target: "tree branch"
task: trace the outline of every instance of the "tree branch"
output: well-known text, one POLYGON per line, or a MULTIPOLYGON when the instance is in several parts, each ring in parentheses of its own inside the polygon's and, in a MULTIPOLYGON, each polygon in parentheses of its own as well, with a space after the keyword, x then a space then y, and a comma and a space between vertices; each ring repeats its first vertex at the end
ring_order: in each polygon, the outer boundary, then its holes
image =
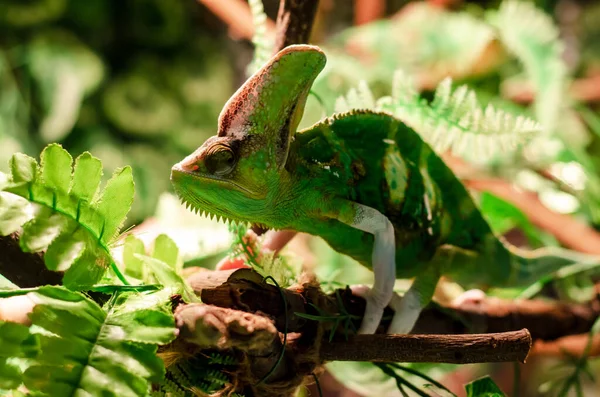
POLYGON ((22 251, 19 245, 19 237, 17 233, 6 236, 0 236, 0 273, 9 280, 21 288, 27 288, 50 284, 53 285, 60 284, 62 279, 62 273, 50 271, 46 267, 41 253, 27 253, 22 251))
POLYGON ((464 364, 473 363, 506 362, 518 361, 524 363, 532 344, 531 336, 527 329, 516 331, 488 334, 452 335, 356 335, 347 340, 337 340, 333 342, 322 342, 320 352, 320 356, 323 361, 360 361, 383 362, 427 362, 464 364))
MULTIPOLYGON (((596 74, 574 80, 569 88, 569 96, 578 102, 596 102, 600 101, 600 74, 596 74)), ((505 84, 503 91, 504 96, 513 101, 519 103, 527 104, 533 102, 535 99, 535 92, 532 86, 521 82, 517 82, 513 84, 505 84)))
MULTIPOLYGON (((424 334, 440 334, 495 333, 513 331, 528 328, 533 339, 552 340, 568 335, 574 335, 588 332, 600 314, 600 301, 596 299, 586 304, 570 304, 559 302, 549 302, 538 300, 522 300, 510 301, 489 297, 477 302, 466 302, 459 307, 446 307, 430 304, 422 313, 413 332, 424 334)), ((262 277, 249 268, 222 271, 203 271, 194 273, 187 278, 192 287, 205 303, 254 313, 265 313, 273 319, 277 328, 283 332, 287 318, 287 332, 304 332, 307 327, 315 326, 314 321, 309 321, 302 317, 303 314, 317 314, 309 303, 316 305, 321 311, 330 315, 343 316, 342 309, 338 304, 338 295, 349 316, 354 316, 353 324, 357 326, 365 308, 365 300, 353 295, 349 289, 341 290, 329 295, 323 294, 315 285, 306 284, 296 289, 279 289, 273 285, 262 283, 262 277), (287 306, 282 305, 281 293, 283 293, 287 306)), ((387 319, 382 322, 381 331, 386 328, 393 312, 387 308, 384 315, 387 319)), ((333 322, 323 325, 326 332, 331 330, 333 322)))
POLYGON ((443 160, 455 173, 468 188, 478 191, 487 191, 511 203, 525 213, 532 223, 554 235, 563 245, 581 252, 596 254, 600 254, 600 233, 586 224, 571 216, 554 212, 547 208, 534 193, 519 190, 511 183, 502 179, 483 176, 474 178, 468 177, 475 172, 470 165, 453 156, 445 155, 443 160))
POLYGON ((274 51, 276 53, 287 46, 295 44, 303 44, 309 42, 311 32, 319 2, 318 0, 281 0, 276 26, 276 37, 274 51))
MULTIPOLYGON (((254 33, 254 27, 251 12, 248 3, 242 0, 196 0, 210 10, 216 16, 224 22, 229 28, 231 35, 251 41, 254 33)), ((267 19, 267 34, 272 35, 276 27, 271 19, 267 19)))

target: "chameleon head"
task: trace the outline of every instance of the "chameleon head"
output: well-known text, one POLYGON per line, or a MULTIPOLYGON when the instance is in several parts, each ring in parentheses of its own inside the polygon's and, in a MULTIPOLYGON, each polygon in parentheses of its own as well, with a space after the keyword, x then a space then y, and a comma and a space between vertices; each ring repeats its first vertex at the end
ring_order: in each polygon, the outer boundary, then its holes
POLYGON ((178 196, 197 211, 204 211, 233 220, 263 223, 271 227, 268 217, 269 211, 284 183, 285 175, 284 165, 287 159, 291 140, 301 119, 308 93, 314 80, 323 68, 326 60, 324 53, 318 47, 307 45, 294 45, 283 49, 246 81, 224 106, 219 118, 217 135, 210 138, 195 151, 173 167, 171 173, 171 181, 178 196))

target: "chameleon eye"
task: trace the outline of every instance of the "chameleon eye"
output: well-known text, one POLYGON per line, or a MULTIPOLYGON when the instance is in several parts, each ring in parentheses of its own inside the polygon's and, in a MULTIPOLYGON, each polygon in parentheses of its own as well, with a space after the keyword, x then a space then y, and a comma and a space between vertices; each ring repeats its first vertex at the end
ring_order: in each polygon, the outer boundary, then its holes
POLYGON ((208 171, 213 174, 218 175, 225 175, 231 172, 234 167, 236 162, 236 158, 234 152, 228 147, 224 145, 216 145, 211 149, 209 154, 205 158, 205 164, 208 171))

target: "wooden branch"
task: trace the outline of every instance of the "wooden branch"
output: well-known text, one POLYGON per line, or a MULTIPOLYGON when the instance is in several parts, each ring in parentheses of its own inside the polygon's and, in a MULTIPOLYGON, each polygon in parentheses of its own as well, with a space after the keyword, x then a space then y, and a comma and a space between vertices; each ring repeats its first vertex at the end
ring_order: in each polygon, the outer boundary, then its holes
POLYGON ((584 304, 577 304, 543 300, 526 300, 522 299, 514 300, 505 300, 494 297, 487 297, 479 302, 466 302, 448 312, 452 317, 456 316, 468 324, 470 332, 500 332, 525 328, 529 330, 535 340, 552 341, 565 336, 587 333, 600 315, 600 301, 597 296, 594 300, 584 304))
MULTIPOLYGON (((489 297, 477 302, 465 302, 459 307, 442 307, 432 304, 423 311, 415 327, 414 332, 424 334, 436 334, 495 333, 519 330, 523 328, 528 328, 533 339, 553 340, 564 336, 587 333, 600 314, 600 301, 596 299, 586 304, 571 304, 538 300, 520 300, 512 301, 489 297)), ((304 319, 300 316, 307 313, 316 314, 309 304, 311 299, 324 312, 334 315, 340 312, 335 294, 325 295, 316 287, 305 285, 301 288, 280 290, 273 285, 262 283, 262 278, 250 269, 238 269, 225 271, 204 271, 195 273, 186 278, 204 303, 256 313, 267 313, 274 321, 276 326, 281 332, 285 328, 286 310, 282 303, 281 292, 287 301, 288 332, 303 332, 307 327, 314 326, 315 322, 304 319)), ((361 317, 365 307, 364 299, 354 296, 349 289, 337 291, 346 310, 353 316, 361 317)), ((393 313, 390 309, 386 309, 385 316, 389 318, 393 313)), ((388 325, 389 320, 382 322, 381 331, 388 325)), ((326 324, 326 331, 330 330, 331 324, 326 324)))
MULTIPOLYGON (((527 329, 517 331, 488 334, 454 335, 355 335, 347 339, 339 338, 333 341, 321 341, 318 357, 320 362, 333 361, 407 362, 471 363, 525 361, 532 344, 531 336, 527 329)), ((265 362, 252 364, 256 370, 264 375, 276 361, 276 353, 281 351, 282 345, 278 332, 270 320, 265 317, 240 311, 203 304, 179 305, 175 313, 177 324, 182 338, 187 342, 206 348, 237 349, 253 357, 271 357, 265 362)))
POLYGON ((62 273, 50 271, 46 267, 41 253, 26 253, 22 251, 19 245, 19 237, 16 232, 8 236, 0 236, 0 273, 9 280, 21 288, 26 288, 35 287, 48 284, 53 285, 60 284, 62 279, 62 273))
MULTIPOLYGON (((577 357, 583 355, 586 349, 589 339, 589 334, 581 334, 577 335, 570 335, 551 341, 538 340, 534 344, 530 355, 553 357, 561 359, 567 358, 575 356, 577 357)), ((590 357, 596 357, 600 356, 600 335, 593 335, 592 342, 588 355, 590 357)))
POLYGON ((276 53, 287 46, 295 44, 302 44, 309 43, 311 32, 319 2, 318 0, 281 0, 276 27, 276 37, 274 51, 276 53))
POLYGON ((381 0, 354 0, 354 25, 361 25, 366 24, 379 19, 383 17, 385 13, 386 6, 385 1, 381 0))
MULTIPOLYGON (((251 40, 254 33, 254 26, 252 21, 252 17, 248 3, 242 0, 196 0, 205 6, 226 24, 227 24, 232 35, 247 40, 251 40)), ((269 18, 267 21, 267 34, 272 35, 275 30, 275 25, 269 18)))
POLYGON ((478 191, 487 191, 509 202, 514 205, 526 214, 533 224, 549 232, 554 236, 565 246, 581 252, 600 255, 600 233, 586 224, 571 216, 554 212, 547 208, 539 199, 536 194, 518 189, 511 183, 502 179, 484 176, 472 178, 468 175, 475 173, 471 166, 453 156, 446 155, 442 157, 447 165, 460 177, 462 182, 469 188, 478 191))
POLYGON ((506 362, 518 361, 524 363, 532 344, 531 336, 527 329, 517 331, 488 334, 452 335, 357 335, 346 340, 337 340, 333 342, 322 342, 320 352, 320 356, 323 361, 359 361, 382 362, 428 362, 466 364, 471 363, 506 362))
POLYGON ((533 224, 547 231, 553 235, 564 245, 578 251, 593 254, 600 254, 600 234, 591 227, 571 216, 554 212, 546 207, 534 193, 524 191, 518 189, 510 183, 504 180, 497 178, 489 178, 487 179, 476 179, 464 181, 467 187, 480 191, 488 191, 508 201, 520 209, 526 214, 533 224))
MULTIPOLYGON (((600 74, 596 74, 588 77, 583 77, 573 81, 568 91, 569 95, 575 100, 579 102, 600 102, 600 74)), ((531 84, 525 84, 522 82, 514 82, 516 83, 504 85, 503 95, 514 102, 526 104, 533 102, 535 99, 535 92, 531 84)))

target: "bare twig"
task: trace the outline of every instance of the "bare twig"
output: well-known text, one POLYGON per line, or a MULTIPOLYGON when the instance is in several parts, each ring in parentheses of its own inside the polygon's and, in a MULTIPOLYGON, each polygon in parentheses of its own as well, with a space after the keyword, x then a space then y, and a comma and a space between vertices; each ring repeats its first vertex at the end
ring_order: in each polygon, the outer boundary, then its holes
POLYGON ((385 12, 385 1, 381 0, 354 0, 355 7, 354 18, 354 25, 360 25, 368 23, 378 19, 382 18, 385 12))
POLYGON ((276 29, 277 31, 274 52, 275 53, 289 45, 309 43, 313 24, 319 1, 317 0, 281 0, 277 21, 276 29))
MULTIPOLYGON (((531 355, 542 356, 560 357, 565 358, 570 355, 573 356, 581 356, 585 352, 589 339, 589 334, 582 334, 578 335, 569 335, 553 341, 549 341, 539 340, 534 343, 531 355)), ((594 335, 592 341, 588 355, 590 357, 595 357, 600 356, 600 335, 594 335)))
MULTIPOLYGON (((500 178, 486 177, 471 178, 469 176, 460 178, 466 186, 477 191, 487 191, 513 204, 527 215, 532 223, 554 235, 562 244, 578 251, 593 254, 600 254, 600 234, 592 228, 571 216, 554 212, 547 208, 534 193, 527 192, 517 189, 513 184, 500 178)), ((452 156, 444 156, 444 160, 453 170, 457 175, 475 174, 469 165, 452 156)))
MULTIPOLYGON (((569 95, 575 100, 579 102, 596 102, 600 101, 600 74, 580 78, 572 82, 569 91, 569 95)), ((504 88, 504 95, 511 100, 520 103, 531 103, 535 98, 535 92, 531 86, 522 82, 516 82, 513 84, 507 84, 504 88)))
POLYGON ((547 231, 553 235, 564 245, 578 251, 594 254, 600 254, 600 234, 590 227, 571 216, 554 212, 544 206, 535 194, 519 190, 508 182, 501 179, 493 178, 488 179, 466 180, 465 183, 468 187, 480 191, 488 191, 510 202, 521 210, 526 214, 533 224, 547 231))
MULTIPOLYGON (((228 26, 232 35, 247 40, 251 40, 254 32, 251 13, 247 2, 242 0, 196 0, 205 6, 228 26)), ((267 21, 267 35, 273 35, 275 30, 275 24, 269 18, 267 21)))
POLYGON ((321 357, 323 361, 356 361, 391 362, 424 362, 455 363, 459 364, 493 362, 511 362, 515 361, 524 362, 531 347, 531 335, 524 329, 519 331, 489 334, 451 335, 355 335, 347 340, 337 340, 331 343, 325 342, 321 345, 321 357))

